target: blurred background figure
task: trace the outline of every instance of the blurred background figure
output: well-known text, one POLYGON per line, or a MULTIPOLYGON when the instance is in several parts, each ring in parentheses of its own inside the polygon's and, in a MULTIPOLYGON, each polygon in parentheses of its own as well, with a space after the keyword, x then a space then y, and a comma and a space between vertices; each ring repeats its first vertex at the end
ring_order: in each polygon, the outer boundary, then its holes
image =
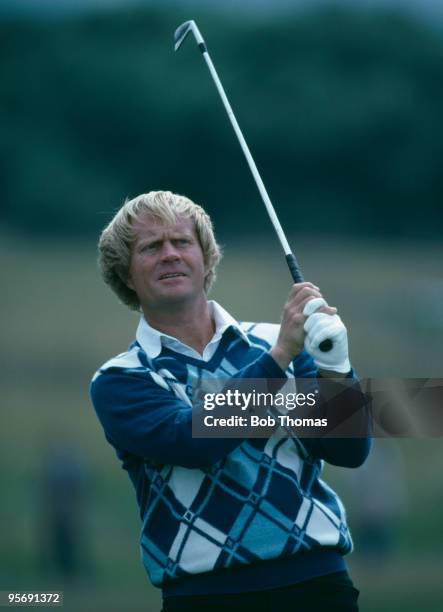
POLYGON ((39 539, 43 558, 47 561, 49 570, 53 570, 64 579, 72 579, 90 569, 90 561, 89 540, 87 532, 88 492, 89 476, 86 464, 79 448, 71 441, 62 440, 50 446, 42 464, 40 497, 41 517, 39 539))
POLYGON ((340 492, 348 504, 351 511, 351 525, 355 546, 356 554, 376 563, 387 561, 398 551, 398 540, 409 506, 407 485, 404 462, 400 449, 395 440, 376 439, 371 453, 366 463, 355 474, 352 470, 344 471, 339 475, 341 488, 340 492))

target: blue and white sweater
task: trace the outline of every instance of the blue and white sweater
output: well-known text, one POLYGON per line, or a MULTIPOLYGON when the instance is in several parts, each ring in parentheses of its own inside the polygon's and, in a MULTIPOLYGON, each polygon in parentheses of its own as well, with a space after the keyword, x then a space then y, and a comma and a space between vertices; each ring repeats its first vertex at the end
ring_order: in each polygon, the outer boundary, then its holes
POLYGON ((126 352, 105 363, 95 375, 91 387, 91 397, 107 439, 115 449, 134 485, 142 519, 141 546, 142 560, 153 584, 163 588, 166 595, 246 591, 282 586, 344 569, 343 555, 351 551, 352 545, 344 508, 339 498, 320 478, 323 461, 355 468, 365 460, 371 446, 367 439, 305 439, 273 437, 266 439, 213 439, 191 438, 192 409, 189 401, 193 379, 203 377, 226 378, 283 378, 294 375, 299 378, 317 377, 318 373, 310 356, 303 351, 284 373, 268 353, 278 337, 279 325, 245 323, 227 326, 213 355, 206 361, 163 346, 155 358, 136 340, 126 352))

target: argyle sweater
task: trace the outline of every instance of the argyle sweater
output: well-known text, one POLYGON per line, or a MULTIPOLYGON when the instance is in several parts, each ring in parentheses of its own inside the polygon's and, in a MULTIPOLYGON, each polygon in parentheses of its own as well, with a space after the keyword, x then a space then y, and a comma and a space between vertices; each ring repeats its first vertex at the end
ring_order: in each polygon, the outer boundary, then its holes
MULTIPOLYGON (((203 378, 257 378, 316 377, 318 373, 310 356, 303 351, 284 373, 268 353, 278 337, 279 325, 241 323, 249 342, 232 326, 225 331, 216 352, 209 361, 199 360, 164 347, 156 358, 149 359, 137 340, 126 351, 104 364, 94 376, 91 386, 91 397, 107 439, 116 451, 135 488, 142 524, 140 544, 143 563, 152 583, 163 588, 165 594, 188 594, 250 590, 282 586, 343 569, 342 555, 350 552, 353 546, 340 498, 319 478, 324 460, 337 465, 356 467, 364 461, 369 451, 368 439, 311 439, 283 438, 273 435, 267 439, 213 439, 193 438, 191 434, 191 402, 192 380, 203 378)), ((363 398, 357 391, 357 402, 364 402, 363 398)))

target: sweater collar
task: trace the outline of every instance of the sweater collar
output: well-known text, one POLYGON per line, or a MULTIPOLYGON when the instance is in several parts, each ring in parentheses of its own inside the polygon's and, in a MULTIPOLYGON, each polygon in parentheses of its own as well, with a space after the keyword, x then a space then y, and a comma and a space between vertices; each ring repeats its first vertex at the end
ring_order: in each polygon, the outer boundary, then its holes
MULTIPOLYGON (((177 339, 150 326, 142 314, 137 330, 136 335, 137 341, 150 359, 156 358, 160 353, 164 345, 174 345, 174 349, 179 352, 188 352, 193 350, 177 339)), ((220 341, 225 331, 229 328, 233 328, 246 343, 250 345, 250 341, 238 322, 223 308, 214 300, 208 301, 210 313, 215 325, 215 333, 208 345, 213 342, 220 341)))

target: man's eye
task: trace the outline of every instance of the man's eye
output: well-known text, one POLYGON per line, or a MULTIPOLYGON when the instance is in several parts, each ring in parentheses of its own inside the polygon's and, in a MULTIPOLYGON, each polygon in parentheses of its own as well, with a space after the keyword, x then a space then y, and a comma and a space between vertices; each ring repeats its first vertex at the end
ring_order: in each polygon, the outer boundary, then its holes
POLYGON ((183 246, 188 245, 192 242, 188 239, 182 238, 183 239, 178 239, 174 242, 180 246, 183 246))
POLYGON ((151 243, 143 246, 141 249, 142 252, 151 251, 151 252, 157 249, 158 245, 158 243, 151 243))

